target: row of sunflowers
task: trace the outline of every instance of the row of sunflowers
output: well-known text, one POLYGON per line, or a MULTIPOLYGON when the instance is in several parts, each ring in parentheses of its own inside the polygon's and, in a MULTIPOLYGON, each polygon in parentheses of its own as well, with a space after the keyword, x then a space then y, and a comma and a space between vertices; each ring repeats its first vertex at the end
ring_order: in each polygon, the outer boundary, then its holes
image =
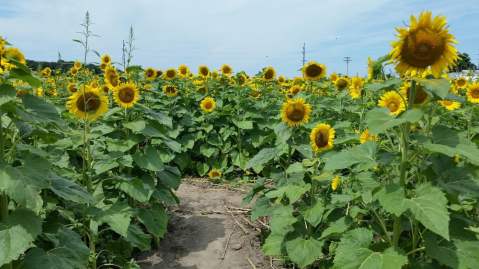
POLYGON ((112 264, 125 268, 139 268, 131 256, 158 243, 166 231, 168 206, 178 202, 172 190, 179 187, 181 175, 207 176, 212 180, 254 180, 255 184, 245 201, 254 203, 252 218, 267 221, 269 229, 264 233, 263 252, 304 268, 479 268, 479 211, 477 203, 479 196, 479 128, 478 124, 479 82, 462 77, 450 79, 446 72, 458 60, 454 37, 448 31, 445 18, 425 12, 412 17, 408 27, 398 28, 398 37, 389 55, 376 60, 368 59, 368 77, 349 77, 333 73, 328 76, 325 65, 312 61, 302 67, 302 76, 290 79, 277 75, 274 67, 266 67, 251 77, 243 71, 236 73, 226 64, 215 70, 203 65, 194 73, 186 65, 162 70, 132 66, 122 70, 116 69, 110 56, 104 53, 100 60, 101 74, 97 74, 76 61, 67 72, 45 68, 33 73, 26 67, 23 54, 2 39, 0 73, 0 176, 7 179, 0 183, 1 240, 8 250, 0 259, 0 264, 17 268, 62 264, 62 268, 95 268, 112 264), (383 73, 383 64, 395 64, 399 78, 383 73), (13 243, 8 236, 18 238, 20 243, 13 243))

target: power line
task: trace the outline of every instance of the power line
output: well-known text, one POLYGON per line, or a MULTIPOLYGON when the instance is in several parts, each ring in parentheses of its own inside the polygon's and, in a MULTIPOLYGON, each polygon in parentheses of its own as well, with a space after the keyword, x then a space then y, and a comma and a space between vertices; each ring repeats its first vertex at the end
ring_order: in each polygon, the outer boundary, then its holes
POLYGON ((306 45, 304 41, 302 49, 302 66, 304 66, 306 62, 306 45))
POLYGON ((350 56, 346 56, 345 58, 344 56, 344 62, 346 62, 346 76, 348 76, 349 72, 349 63, 352 62, 352 58, 350 56))

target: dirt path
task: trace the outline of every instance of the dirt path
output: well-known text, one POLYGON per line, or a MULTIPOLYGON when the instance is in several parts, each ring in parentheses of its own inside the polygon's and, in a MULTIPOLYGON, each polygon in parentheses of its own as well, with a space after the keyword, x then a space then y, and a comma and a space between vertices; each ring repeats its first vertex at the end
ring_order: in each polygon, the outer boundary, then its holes
POLYGON ((140 257, 142 269, 233 269, 254 268, 258 269, 271 268, 269 259, 265 258, 261 253, 258 237, 259 231, 248 224, 249 218, 243 210, 242 200, 244 193, 227 189, 223 187, 213 186, 207 182, 202 183, 197 181, 185 180, 176 193, 180 199, 181 203, 177 208, 173 208, 167 235, 160 243, 159 249, 145 254, 140 257))

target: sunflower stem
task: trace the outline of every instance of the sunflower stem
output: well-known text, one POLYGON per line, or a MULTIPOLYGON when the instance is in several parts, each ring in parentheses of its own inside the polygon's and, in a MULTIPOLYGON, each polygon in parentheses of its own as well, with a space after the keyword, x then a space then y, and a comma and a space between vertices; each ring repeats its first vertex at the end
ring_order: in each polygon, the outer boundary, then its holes
MULTIPOLYGON (((0 222, 4 222, 8 217, 9 212, 8 209, 9 200, 8 197, 5 193, 1 192, 0 195, 0 222)), ((2 121, 2 118, 3 114, 0 110, 0 164, 5 162, 4 157, 4 147, 5 149, 4 137, 2 121)), ((13 264, 9 263, 2 266, 1 269, 11 269, 13 264)))

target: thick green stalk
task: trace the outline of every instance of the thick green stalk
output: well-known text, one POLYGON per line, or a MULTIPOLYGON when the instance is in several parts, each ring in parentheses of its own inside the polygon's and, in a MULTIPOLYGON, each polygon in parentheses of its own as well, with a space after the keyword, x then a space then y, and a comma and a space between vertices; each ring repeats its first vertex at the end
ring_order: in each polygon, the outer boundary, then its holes
MULTIPOLYGON (((7 195, 2 192, 1 194, 0 192, 0 222, 1 222, 5 221, 8 216, 9 213, 8 208, 9 200, 7 195)), ((5 146, 3 129, 2 120, 3 113, 0 110, 0 163, 5 163, 4 156, 4 148, 5 146)), ((2 266, 1 269, 12 269, 12 265, 13 264, 9 263, 2 266)))

